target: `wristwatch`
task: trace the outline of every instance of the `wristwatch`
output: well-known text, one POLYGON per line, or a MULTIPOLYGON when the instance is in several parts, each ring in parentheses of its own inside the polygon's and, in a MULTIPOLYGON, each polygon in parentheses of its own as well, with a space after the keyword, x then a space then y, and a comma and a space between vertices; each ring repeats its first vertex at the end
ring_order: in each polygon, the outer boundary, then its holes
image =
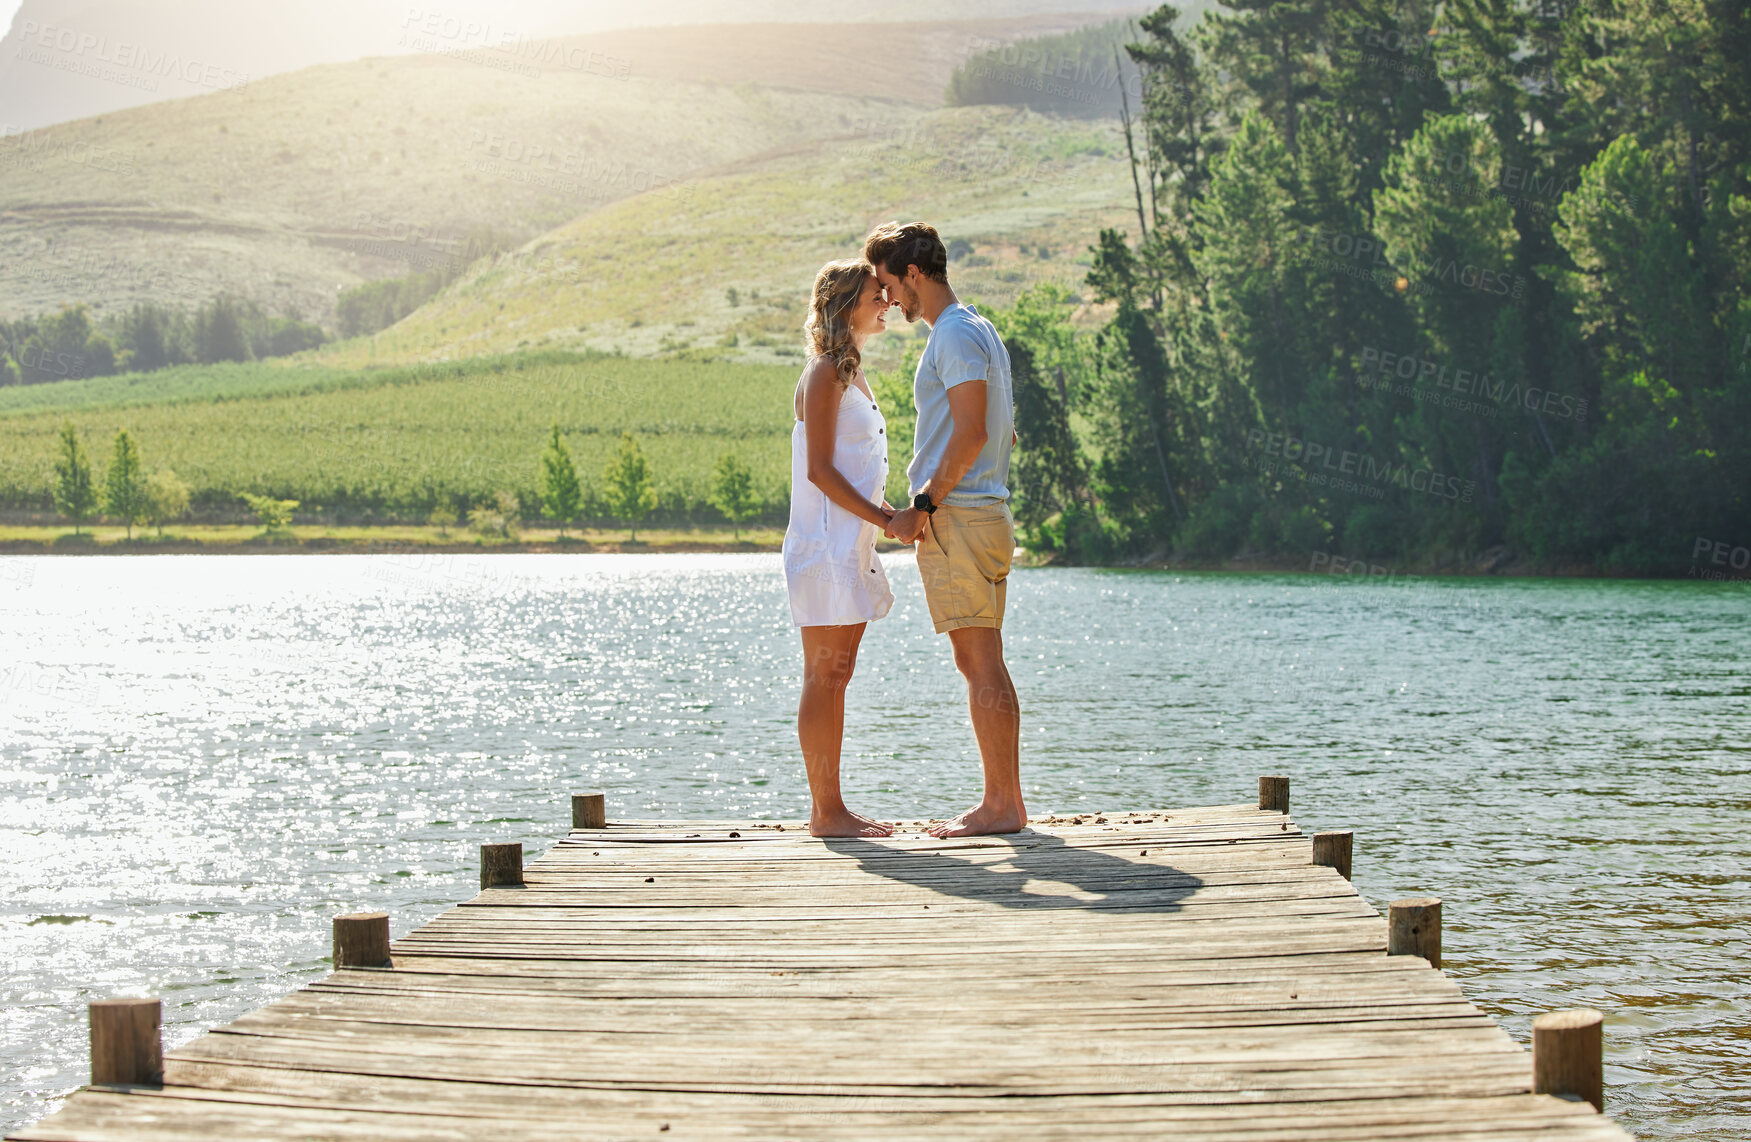
POLYGON ((928 515, 933 515, 939 505, 933 503, 927 493, 921 492, 915 495, 912 502, 913 509, 924 512, 928 515))

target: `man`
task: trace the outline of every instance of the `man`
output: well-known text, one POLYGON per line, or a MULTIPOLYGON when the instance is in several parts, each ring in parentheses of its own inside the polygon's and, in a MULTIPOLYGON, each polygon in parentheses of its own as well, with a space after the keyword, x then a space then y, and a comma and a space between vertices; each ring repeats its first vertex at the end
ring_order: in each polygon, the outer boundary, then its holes
POLYGON ((1015 832, 1028 822, 1019 779, 1019 703, 1003 658, 1001 634, 1008 575, 1015 546, 1007 483, 1011 449, 1016 441, 1009 355, 991 322, 960 302, 948 282, 946 251, 934 227, 920 223, 890 223, 878 227, 867 237, 864 252, 890 302, 899 305, 908 323, 924 319, 932 330, 915 375, 916 428, 914 457, 907 469, 913 504, 895 514, 888 530, 900 541, 917 544, 917 561, 935 630, 949 635, 957 668, 967 681, 971 718, 983 761, 984 794, 979 804, 929 831, 940 837, 1015 832))

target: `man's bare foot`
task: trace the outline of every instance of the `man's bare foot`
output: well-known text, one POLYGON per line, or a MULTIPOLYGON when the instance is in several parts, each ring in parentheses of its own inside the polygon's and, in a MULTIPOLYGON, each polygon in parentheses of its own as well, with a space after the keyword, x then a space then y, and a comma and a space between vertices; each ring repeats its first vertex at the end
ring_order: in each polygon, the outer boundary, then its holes
POLYGON ((893 827, 847 810, 832 814, 811 814, 809 825, 810 835, 817 837, 875 837, 892 835, 893 827))
POLYGON ((928 831, 930 835, 938 837, 951 837, 1019 832, 1027 826, 1026 808, 1019 802, 1012 806, 996 807, 982 803, 945 822, 932 826, 928 831))

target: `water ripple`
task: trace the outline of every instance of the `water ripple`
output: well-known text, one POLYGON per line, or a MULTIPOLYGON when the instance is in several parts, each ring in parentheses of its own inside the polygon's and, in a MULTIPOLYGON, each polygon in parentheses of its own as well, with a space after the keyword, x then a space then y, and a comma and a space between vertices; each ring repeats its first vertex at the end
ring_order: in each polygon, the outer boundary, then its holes
MULTIPOLYGON (((0 845, 0 932, 11 955, 0 1016, 0 1126, 35 1120, 84 1077, 86 1000, 112 994, 162 994, 173 1046, 322 975, 333 914, 387 909, 399 935, 473 892, 477 844, 498 839, 544 848, 569 820, 568 794, 599 787, 618 815, 802 817, 807 805, 792 721, 801 662, 774 556, 275 556, 0 559, 0 845)), ((1646 1137, 1743 1138, 1751 1066, 1750 843, 1743 825, 1751 802, 1751 596, 1718 583, 1400 580, 1386 586, 1314 577, 1035 569, 1014 576, 1006 641, 1025 712, 1024 771, 1034 812, 1245 801, 1262 771, 1292 773, 1301 826, 1357 830, 1356 885, 1374 904, 1431 892, 1445 899, 1447 971, 1522 1041, 1540 1011, 1589 1004, 1607 1011, 1609 1110, 1646 1137)), ((944 640, 931 633, 912 563, 894 558, 895 611, 870 629, 848 701, 847 795, 855 806, 893 819, 943 814, 977 797, 978 763, 944 640)))

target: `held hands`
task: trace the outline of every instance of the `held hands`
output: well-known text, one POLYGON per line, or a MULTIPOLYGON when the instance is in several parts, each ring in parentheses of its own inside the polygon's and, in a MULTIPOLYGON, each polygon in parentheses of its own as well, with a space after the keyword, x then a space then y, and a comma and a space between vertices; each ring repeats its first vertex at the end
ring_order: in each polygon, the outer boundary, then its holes
POLYGON ((924 531, 929 519, 927 514, 916 509, 908 507, 895 513, 890 521, 887 534, 891 537, 903 543, 910 544, 916 543, 924 531))

